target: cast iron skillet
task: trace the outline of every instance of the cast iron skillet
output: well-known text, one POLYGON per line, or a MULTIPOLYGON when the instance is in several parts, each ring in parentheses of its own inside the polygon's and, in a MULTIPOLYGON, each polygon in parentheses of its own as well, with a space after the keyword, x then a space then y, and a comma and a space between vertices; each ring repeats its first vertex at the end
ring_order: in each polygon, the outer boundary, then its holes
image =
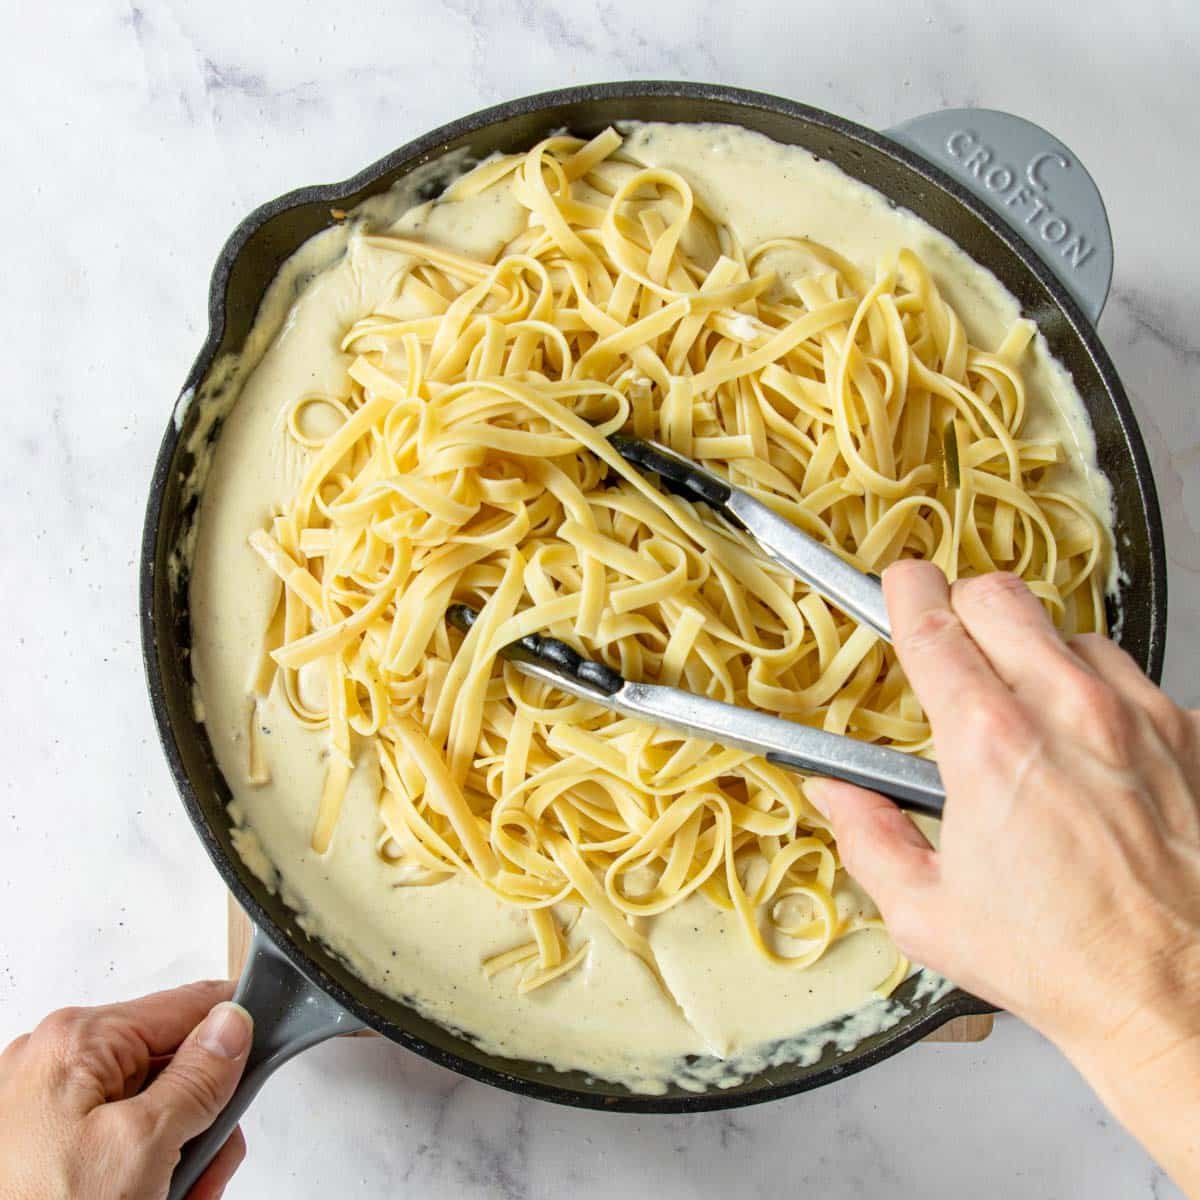
MULTIPOLYGON (((422 136, 343 183, 300 189, 260 207, 234 231, 216 263, 211 284, 209 334, 185 382, 184 395, 201 388, 215 360, 242 347, 267 286, 291 252, 332 223, 330 207, 349 208, 447 152, 467 146, 474 156, 523 149, 562 127, 586 137, 619 120, 733 123, 809 149, 938 227, 1002 280, 1046 336, 1054 354, 1070 370, 1092 418, 1101 465, 1114 486, 1118 550, 1125 575, 1119 599, 1121 645, 1157 680, 1165 644, 1166 576, 1161 518, 1146 452, 1119 378, 1094 329, 1111 276, 1111 246, 1104 209, 1090 178, 1065 146, 1035 126, 1005 114, 976 110, 931 114, 883 135, 827 113, 772 96, 703 84, 628 82, 575 88, 521 99, 480 112, 422 136)), ((811 1066, 782 1063, 729 1090, 642 1096, 584 1074, 494 1056, 361 981, 338 958, 298 929, 294 913, 251 874, 231 845, 227 785, 217 769, 204 726, 193 717, 187 577, 167 567, 195 518, 196 502, 184 486, 195 461, 186 444, 199 416, 195 403, 167 424, 150 489, 140 567, 143 652, 150 696, 164 751, 188 813, 215 866, 258 930, 239 995, 256 1016, 255 1045, 245 1084, 221 1123, 187 1150, 171 1195, 183 1195, 270 1071, 306 1045, 364 1025, 454 1071, 518 1093, 571 1105, 648 1113, 689 1113, 767 1101, 825 1084, 890 1057, 953 1017, 990 1010, 962 991, 916 998, 912 979, 897 994, 908 1011, 893 1027, 841 1052, 831 1047, 811 1066)))

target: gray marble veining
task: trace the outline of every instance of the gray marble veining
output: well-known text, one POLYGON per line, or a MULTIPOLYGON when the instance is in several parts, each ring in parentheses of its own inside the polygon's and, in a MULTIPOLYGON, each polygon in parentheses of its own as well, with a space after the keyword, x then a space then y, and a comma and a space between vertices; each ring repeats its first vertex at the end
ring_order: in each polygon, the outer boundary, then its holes
MULTIPOLYGON (((1125 380, 1150 447, 1167 525, 1172 592, 1167 683, 1179 699, 1200 704, 1200 297, 1194 199, 1200 188, 1199 10, 1166 0, 1138 6, 1098 0, 1087 11, 1024 0, 989 6, 962 0, 849 0, 839 5, 617 0, 525 0, 503 5, 484 0, 260 0, 96 0, 84 6, 4 6, 0 133, 7 163, 0 213, 9 236, 0 306, 8 336, 2 367, 8 434, 0 443, 9 533, 0 543, 7 625, 0 816, 0 1041, 65 1002, 100 1002, 222 970, 223 893, 176 801, 153 734, 137 651, 135 558, 145 489, 160 432, 205 327, 208 270, 228 230, 253 205, 299 183, 343 177, 423 130, 487 103, 564 84, 628 76, 709 79, 785 94, 880 127, 931 108, 974 104, 1010 109, 1048 126, 1081 155, 1106 196, 1116 245, 1115 287, 1100 328, 1125 380)), ((357 1040, 322 1047, 296 1061, 269 1084, 245 1123, 251 1153, 230 1197, 657 1197, 820 1195, 835 1200, 891 1196, 1122 1200, 1180 1195, 1111 1119, 1056 1051, 1018 1022, 1001 1019, 992 1040, 977 1046, 919 1047, 837 1087, 763 1108, 685 1119, 596 1115, 519 1099, 458 1078, 384 1042, 357 1040)))

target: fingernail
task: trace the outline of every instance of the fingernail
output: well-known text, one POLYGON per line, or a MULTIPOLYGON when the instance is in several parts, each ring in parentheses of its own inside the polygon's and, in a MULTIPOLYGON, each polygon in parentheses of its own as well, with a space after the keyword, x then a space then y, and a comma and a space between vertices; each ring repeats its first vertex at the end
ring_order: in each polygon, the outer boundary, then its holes
POLYGON ((248 1050, 252 1036, 253 1023, 250 1014, 241 1006, 232 1002, 223 1002, 214 1007, 198 1028, 196 1038, 198 1044, 211 1053, 229 1059, 236 1059, 248 1050))
POLYGON ((824 817, 828 818, 827 792, 823 781, 814 779, 805 781, 804 790, 805 796, 824 817))

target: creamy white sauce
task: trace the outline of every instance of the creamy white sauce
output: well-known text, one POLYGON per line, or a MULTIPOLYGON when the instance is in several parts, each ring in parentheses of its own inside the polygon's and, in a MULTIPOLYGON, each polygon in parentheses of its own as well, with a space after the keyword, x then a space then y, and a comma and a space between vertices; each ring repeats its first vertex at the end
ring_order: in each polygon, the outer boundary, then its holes
MULTIPOLYGON (((304 455, 284 434, 283 415, 300 395, 341 392, 349 359, 338 347, 347 326, 392 299, 399 260, 364 244, 353 221, 310 241, 280 273, 240 359, 221 364, 197 402, 207 407, 192 443, 202 462, 192 486, 204 488, 198 530, 179 553, 193 557, 191 600, 198 703, 219 764, 234 793, 235 845, 250 869, 299 913, 300 927, 332 948, 369 984, 470 1035, 491 1052, 580 1069, 640 1091, 726 1086, 782 1061, 814 1061, 829 1042, 843 1049, 896 1023, 906 1011, 896 1002, 872 1000, 872 987, 889 973, 896 952, 883 932, 861 932, 842 940, 812 969, 775 968, 752 951, 731 918, 695 898, 646 924, 671 995, 587 912, 569 937, 592 945, 582 968, 527 996, 518 996, 512 972, 486 980, 482 960, 528 940, 524 917, 466 878, 431 887, 396 887, 397 872, 377 855, 376 772, 370 755, 361 755, 331 848, 323 857, 308 845, 325 770, 326 734, 302 729, 276 691, 259 705, 259 738, 271 782, 254 788, 246 784, 250 668, 274 599, 274 579, 246 543, 248 534, 266 523, 274 506, 294 495, 304 455), (226 421, 210 456, 204 442, 217 419, 226 421)), ((731 126, 636 125, 626 129, 628 154, 686 175, 707 209, 751 247, 771 237, 801 234, 829 245, 864 268, 904 245, 921 255, 978 345, 995 346, 1018 314, 1017 304, 997 280, 929 226, 812 155, 731 126)), ((1084 497, 1099 515, 1109 513, 1108 484, 1096 469, 1093 438, 1078 394, 1039 336, 1024 368, 1032 412, 1025 432, 1062 437, 1072 460, 1056 470, 1060 485, 1084 497)), ((505 194, 489 191, 466 201, 411 206, 412 188, 373 200, 362 218, 475 254, 492 257, 516 232, 524 214, 505 194)), ((874 912, 869 900, 847 880, 837 899, 844 911, 874 912)), ((949 985, 931 975, 921 983, 927 993, 949 985)), ((774 264, 784 271, 805 271, 798 260, 774 264)))

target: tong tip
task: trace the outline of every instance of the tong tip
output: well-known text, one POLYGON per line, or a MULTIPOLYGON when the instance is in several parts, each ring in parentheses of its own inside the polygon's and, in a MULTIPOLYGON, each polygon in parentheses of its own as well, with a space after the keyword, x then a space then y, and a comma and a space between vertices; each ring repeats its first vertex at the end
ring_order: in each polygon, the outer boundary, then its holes
POLYGON ((718 509, 728 504, 732 494, 731 486, 693 461, 658 443, 617 434, 609 437, 610 444, 624 459, 641 470, 657 474, 667 489, 687 499, 701 501, 718 509))
POLYGON ((450 605, 446 611, 447 620, 462 632, 468 632, 478 617, 478 611, 464 604, 459 603, 450 605))
MULTIPOLYGON (((606 664, 585 658, 566 643, 556 638, 534 633, 526 636, 504 647, 501 653, 512 660, 538 666, 594 689, 608 696, 614 695, 625 683, 624 678, 606 664)), ((457 603, 449 606, 446 611, 447 620, 463 632, 468 632, 480 615, 478 611, 465 604, 457 603)))

